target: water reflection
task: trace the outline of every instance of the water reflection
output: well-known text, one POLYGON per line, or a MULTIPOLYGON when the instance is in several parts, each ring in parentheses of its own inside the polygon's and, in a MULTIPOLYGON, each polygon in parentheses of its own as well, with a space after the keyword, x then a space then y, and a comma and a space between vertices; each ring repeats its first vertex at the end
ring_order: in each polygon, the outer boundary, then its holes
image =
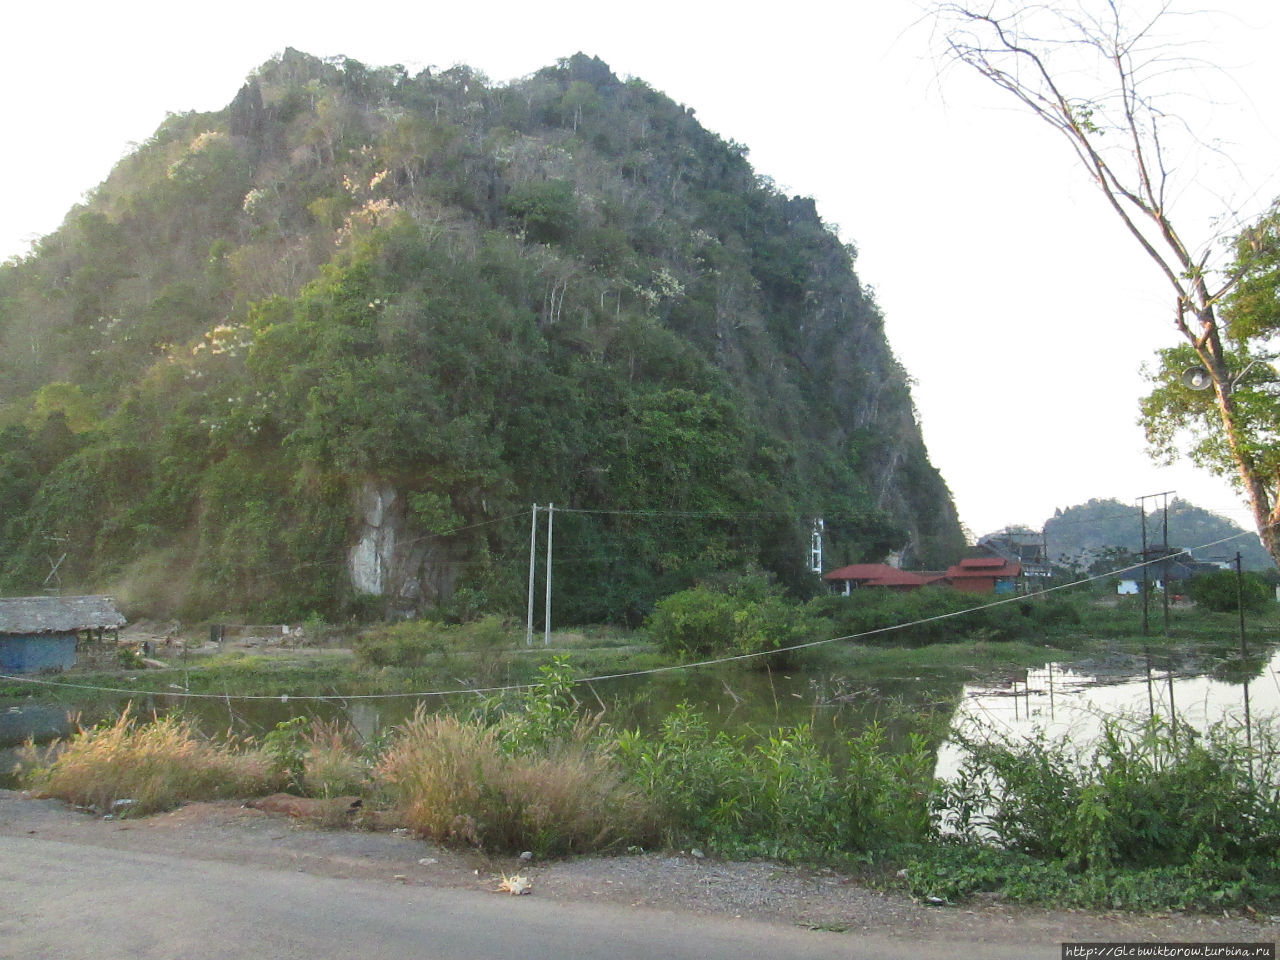
MULTIPOLYGON (((1118 657, 1099 662, 1053 663, 1019 673, 1000 684, 962 684, 950 678, 927 675, 867 681, 829 673, 771 672, 731 665, 580 684, 576 691, 582 706, 616 727, 653 731, 679 702, 689 701, 715 729, 766 733, 779 727, 808 723, 819 740, 835 745, 861 732, 871 721, 886 725, 892 742, 927 713, 950 728, 1020 737, 1042 730, 1051 737, 1068 736, 1082 743, 1096 736, 1106 716, 1168 717, 1176 710, 1179 721, 1202 729, 1221 719, 1243 720, 1246 693, 1254 718, 1280 714, 1280 652, 1250 662, 1231 661, 1230 668, 1178 674, 1166 663, 1153 664, 1149 678, 1143 657, 1118 657)), ((0 787, 11 787, 16 748, 29 738, 42 743, 73 732, 75 715, 88 724, 117 715, 131 700, 140 716, 177 710, 192 717, 205 732, 257 736, 296 716, 345 721, 367 740, 408 719, 420 701, 415 698, 281 699, 189 698, 160 693, 141 697, 61 703, 31 700, 0 708, 0 787)), ((461 693, 422 700, 427 709, 468 710, 477 701, 461 693)), ((946 777, 957 772, 960 749, 949 739, 940 745, 937 774, 946 777)))
MULTIPOLYGON (((1115 658, 1104 662, 1050 663, 998 685, 966 685, 953 720, 952 729, 1019 739, 1043 732, 1049 739, 1068 738, 1077 743, 1088 743, 1098 736, 1106 719, 1122 716, 1143 719, 1154 716, 1202 731, 1221 721, 1244 723, 1247 715, 1254 721, 1280 714, 1280 650, 1265 657, 1233 661, 1195 673, 1179 673, 1174 665, 1149 663, 1145 657, 1115 658)), ((956 773, 963 754, 959 746, 949 739, 940 748, 937 775, 946 778, 956 773)))

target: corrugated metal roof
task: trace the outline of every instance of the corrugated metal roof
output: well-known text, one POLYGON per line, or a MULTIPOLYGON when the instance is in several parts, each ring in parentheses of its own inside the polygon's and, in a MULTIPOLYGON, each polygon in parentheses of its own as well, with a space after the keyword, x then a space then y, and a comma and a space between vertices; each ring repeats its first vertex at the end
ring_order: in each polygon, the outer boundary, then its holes
POLYGON ((43 597, 0 598, 0 633, 23 634, 63 633, 82 629, 117 628, 126 624, 126 619, 115 609, 113 599, 103 596, 43 597))
POLYGON ((830 572, 824 575, 824 581, 857 581, 876 586, 919 586, 931 582, 928 578, 884 564, 853 564, 830 572))
POLYGON ((948 568, 946 575, 948 579, 981 578, 1000 578, 1017 577, 1023 571, 1019 564, 1006 562, 997 558, 972 558, 963 560, 959 564, 948 568))

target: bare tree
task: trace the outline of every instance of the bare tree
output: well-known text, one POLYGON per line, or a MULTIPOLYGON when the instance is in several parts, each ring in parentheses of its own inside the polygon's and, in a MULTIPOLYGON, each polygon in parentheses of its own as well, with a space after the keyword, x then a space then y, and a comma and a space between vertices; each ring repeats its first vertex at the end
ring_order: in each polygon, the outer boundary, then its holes
MULTIPOLYGON (((932 11, 949 60, 969 67, 1016 99, 1038 119, 1060 134, 1124 227, 1165 277, 1174 297, 1173 325, 1211 381, 1213 425, 1221 455, 1248 498, 1257 530, 1269 553, 1279 562, 1280 470, 1263 454, 1239 403, 1239 353, 1226 343, 1220 308, 1246 270, 1239 261, 1223 267, 1212 259, 1226 249, 1219 236, 1208 236, 1198 248, 1181 232, 1171 213, 1173 199, 1190 184, 1187 160, 1204 145, 1173 105, 1189 92, 1184 86, 1207 65, 1187 55, 1192 42, 1165 33, 1178 17, 1166 1, 1140 19, 1133 19, 1117 0, 1083 1, 1078 8, 996 0, 977 9, 951 2, 937 4, 932 11)), ((1153 433, 1148 406, 1148 436, 1153 433)))

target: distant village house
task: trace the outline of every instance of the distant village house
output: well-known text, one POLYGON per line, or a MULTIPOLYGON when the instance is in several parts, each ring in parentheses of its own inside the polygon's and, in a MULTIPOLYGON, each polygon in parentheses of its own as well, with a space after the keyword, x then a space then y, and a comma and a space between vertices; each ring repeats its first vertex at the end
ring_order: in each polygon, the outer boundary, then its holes
POLYGON ((66 669, 77 665, 77 650, 101 648, 109 630, 113 637, 127 621, 115 608, 112 599, 102 596, 0 598, 0 673, 25 674, 66 669))
POLYGON ((902 570, 886 564, 854 564, 831 571, 823 576, 823 580, 832 588, 833 592, 850 595, 853 590, 867 587, 884 588, 896 590, 913 590, 938 581, 941 575, 920 574, 902 570))
POLYGON ((1007 595, 1016 593, 1022 572, 1022 566, 999 557, 965 558, 947 569, 946 580, 956 589, 979 594, 1007 595))

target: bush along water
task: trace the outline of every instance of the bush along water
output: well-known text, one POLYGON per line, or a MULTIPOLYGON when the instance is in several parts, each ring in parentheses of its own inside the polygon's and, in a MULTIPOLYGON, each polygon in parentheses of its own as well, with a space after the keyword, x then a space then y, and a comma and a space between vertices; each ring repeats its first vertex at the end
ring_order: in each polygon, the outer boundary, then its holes
POLYGON ((1106 722, 1101 735, 1088 749, 1039 737, 1016 741, 960 736, 967 755, 956 778, 944 784, 935 797, 936 845, 909 868, 912 889, 918 894, 951 899, 986 889, 999 889, 1012 898, 1094 907, 1209 908, 1280 899, 1280 801, 1276 792, 1275 730, 1265 725, 1246 734, 1237 724, 1218 724, 1203 734, 1157 719, 1141 722, 1113 719, 1106 722))
POLYGON ((881 727, 875 726, 844 745, 844 757, 821 749, 807 725, 779 729, 760 737, 713 730, 705 718, 686 703, 674 709, 654 736, 628 731, 618 737, 619 756, 633 778, 661 807, 668 842, 701 841, 725 855, 827 860, 899 843, 925 840, 928 829, 933 758, 923 737, 912 737, 906 751, 890 750, 881 727))
POLYGON ((44 750, 29 747, 23 759, 27 784, 40 793, 104 811, 150 812, 192 800, 245 796, 285 789, 315 797, 361 796, 369 808, 431 840, 477 846, 489 851, 558 855, 656 845, 698 845, 723 856, 754 856, 867 868, 888 877, 905 865, 908 887, 917 896, 956 902, 981 891, 997 891, 1008 899, 1090 908, 1211 909, 1280 903, 1280 738, 1274 725, 1218 725, 1199 735, 1183 724, 1111 720, 1088 746, 1042 737, 1009 741, 972 730, 951 734, 965 752, 958 772, 944 781, 934 776, 936 738, 917 732, 892 737, 878 724, 834 744, 805 725, 758 731, 725 731, 686 703, 675 708, 653 732, 613 729, 583 704, 566 660, 543 665, 537 681, 518 695, 486 701, 467 714, 419 712, 368 745, 339 725, 289 720, 260 741, 212 741, 176 716, 141 723, 130 713, 44 750))

